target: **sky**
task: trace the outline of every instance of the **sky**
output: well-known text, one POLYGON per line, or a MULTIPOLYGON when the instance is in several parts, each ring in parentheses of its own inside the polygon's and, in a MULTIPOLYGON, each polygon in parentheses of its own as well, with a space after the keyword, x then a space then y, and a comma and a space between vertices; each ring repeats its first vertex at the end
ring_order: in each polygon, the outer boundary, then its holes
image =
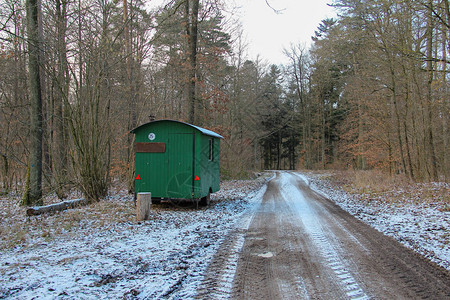
POLYGON ((332 8, 326 5, 332 0, 267 0, 271 7, 269 7, 265 0, 234 0, 239 7, 237 16, 241 21, 248 45, 248 50, 249 58, 253 60, 259 54, 261 58, 271 64, 276 64, 287 63, 287 59, 283 53, 283 48, 290 48, 290 44, 310 46, 311 42, 311 38, 321 21, 326 18, 336 16, 332 8), (277 14, 272 8, 281 11, 277 14))
MULTIPOLYGON (((311 38, 322 20, 328 17, 336 17, 336 12, 326 4, 332 2, 332 0, 224 0, 227 8, 225 14, 230 13, 233 15, 232 19, 237 19, 242 25, 248 48, 249 59, 255 60, 258 55, 265 61, 271 64, 277 64, 288 63, 288 60, 283 53, 283 48, 290 48, 290 44, 301 45, 309 47, 311 43, 311 38), (274 9, 279 11, 279 13, 275 13, 274 9)), ((150 7, 155 7, 167 2, 167 0, 152 0, 149 3, 150 7)))

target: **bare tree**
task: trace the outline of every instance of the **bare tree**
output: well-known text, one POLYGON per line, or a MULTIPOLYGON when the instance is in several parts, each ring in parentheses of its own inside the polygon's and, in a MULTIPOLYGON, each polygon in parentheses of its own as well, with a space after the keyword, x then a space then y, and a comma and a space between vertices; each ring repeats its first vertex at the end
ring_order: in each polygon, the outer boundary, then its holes
POLYGON ((426 42, 426 58, 427 60, 426 67, 428 75, 427 78, 427 95, 426 93, 428 116, 428 122, 427 126, 428 136, 427 144, 429 151, 431 162, 431 172, 430 176, 433 181, 437 181, 438 179, 437 160, 434 142, 432 121, 433 119, 433 106, 432 85, 434 80, 433 59, 433 0, 429 0, 428 3, 427 23, 426 42))
POLYGON ((56 192, 59 198, 61 199, 65 197, 65 185, 67 182, 67 153, 66 148, 67 144, 66 131, 66 122, 63 111, 64 103, 68 101, 69 93, 69 79, 67 57, 66 32, 67 32, 67 12, 68 0, 55 0, 55 4, 57 28, 57 50, 57 73, 56 77, 57 81, 56 88, 56 94, 54 102, 54 112, 55 126, 54 130, 55 134, 55 142, 54 169, 56 185, 56 192))
POLYGON ((27 0, 26 4, 27 16, 28 45, 29 57, 29 81, 30 91, 31 113, 30 124, 31 128, 30 143, 31 141, 30 150, 29 174, 30 190, 25 192, 23 199, 23 205, 29 205, 33 204, 42 205, 42 138, 43 134, 42 117, 42 99, 39 61, 41 44, 38 25, 38 18, 39 4, 38 0, 27 0))
POLYGON ((197 122, 198 116, 196 116, 196 108, 197 104, 196 93, 197 71, 197 53, 198 31, 198 22, 199 4, 199 0, 185 0, 186 31, 188 42, 188 56, 187 54, 188 64, 187 78, 188 83, 187 92, 187 97, 189 105, 189 122, 193 124, 197 122))

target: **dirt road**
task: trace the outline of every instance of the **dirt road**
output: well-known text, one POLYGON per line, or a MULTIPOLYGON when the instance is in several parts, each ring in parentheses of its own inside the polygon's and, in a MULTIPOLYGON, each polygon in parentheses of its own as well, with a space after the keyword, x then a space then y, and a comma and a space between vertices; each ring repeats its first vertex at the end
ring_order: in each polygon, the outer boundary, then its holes
POLYGON ((311 190, 298 173, 278 172, 276 178, 270 181, 260 206, 253 212, 249 222, 231 234, 226 240, 209 269, 203 284, 198 292, 198 298, 221 299, 416 299, 450 299, 450 273, 431 263, 391 238, 387 237, 351 216, 329 200, 311 190))

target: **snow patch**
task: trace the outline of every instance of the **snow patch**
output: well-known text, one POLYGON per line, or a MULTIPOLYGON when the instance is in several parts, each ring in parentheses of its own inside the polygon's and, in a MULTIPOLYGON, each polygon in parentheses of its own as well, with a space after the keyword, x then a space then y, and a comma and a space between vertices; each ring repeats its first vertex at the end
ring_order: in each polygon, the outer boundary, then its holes
MULTIPOLYGON (((58 213, 54 215, 33 217, 19 226, 29 229, 23 243, 13 248, 4 248, 0 253, 0 298, 28 299, 39 298, 49 299, 58 298, 109 299, 129 298, 148 299, 191 299, 195 297, 199 283, 203 280, 205 270, 229 232, 238 228, 248 228, 251 213, 261 200, 265 190, 265 178, 254 181, 231 181, 223 183, 221 191, 211 196, 212 205, 206 209, 199 210, 188 207, 175 207, 153 206, 149 221, 137 222, 127 214, 133 211, 133 198, 122 191, 119 195, 114 194, 107 200, 102 201, 103 207, 112 204, 131 208, 113 212, 102 226, 96 218, 111 213, 107 208, 92 206, 58 213), (55 228, 61 218, 71 215, 83 218, 72 222, 75 227, 62 230, 55 228), (49 227, 37 228, 42 223, 49 227), (48 231, 50 236, 43 234, 48 231)), ((244 241, 236 245, 235 255, 230 258, 230 269, 224 276, 234 277, 238 254, 244 241)), ((3 229, 8 224, 1 224, 3 229)))
MULTIPOLYGON (((388 201, 382 201, 374 200, 369 202, 360 200, 363 195, 357 194, 350 194, 328 180, 324 179, 318 175, 312 173, 307 175, 312 189, 335 202, 340 207, 372 227, 385 234, 394 238, 398 241, 434 262, 450 271, 450 211, 442 210, 440 204, 436 203, 426 203, 410 199, 406 199, 401 203, 392 203, 388 201)), ((393 191, 390 193, 398 193, 398 191, 393 191)), ((415 197, 411 194, 411 198, 415 197)))
POLYGON ((255 253, 254 255, 265 258, 270 258, 274 256, 275 255, 271 252, 266 252, 262 253, 255 253))

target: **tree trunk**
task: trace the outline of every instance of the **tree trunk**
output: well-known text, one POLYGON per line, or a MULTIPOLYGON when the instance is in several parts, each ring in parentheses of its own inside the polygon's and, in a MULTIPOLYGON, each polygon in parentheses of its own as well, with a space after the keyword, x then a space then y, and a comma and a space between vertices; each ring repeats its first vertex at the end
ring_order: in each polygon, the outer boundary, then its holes
POLYGON ((396 125, 397 137, 399 145, 400 155, 403 171, 404 173, 407 170, 406 165, 403 146, 403 141, 401 135, 401 122, 397 98, 397 89, 396 84, 395 73, 393 65, 393 61, 390 61, 391 85, 393 106, 395 113, 396 125))
MULTIPOLYGON (((312 129, 312 105, 311 100, 312 100, 311 96, 307 96, 307 101, 308 101, 305 106, 306 110, 305 114, 306 118, 306 128, 307 126, 306 134, 307 142, 306 140, 307 145, 306 152, 305 158, 306 156, 306 161, 307 169, 312 169, 312 150, 313 146, 312 129)), ((312 87, 312 81, 310 76, 308 83, 309 85, 308 90, 311 91, 312 87)))
POLYGON ((280 170, 281 168, 281 146, 282 142, 281 135, 281 128, 278 132, 277 150, 277 170, 280 170))
MULTIPOLYGON (((132 52, 132 45, 130 31, 130 23, 128 11, 128 5, 127 0, 123 0, 123 23, 124 33, 125 47, 126 69, 126 76, 127 80, 126 85, 126 93, 129 97, 128 110, 129 119, 128 130, 136 129, 137 123, 137 113, 136 92, 135 90, 133 68, 134 62, 132 52)), ((134 135, 128 135, 127 165, 129 168, 127 173, 128 177, 128 189, 130 192, 134 192, 134 166, 133 162, 134 158, 134 153, 131 149, 134 142, 134 135)))
MULTIPOLYGON (((402 119, 403 125, 403 130, 405 138, 405 142, 407 159, 407 165, 409 169, 408 174, 411 179, 415 180, 415 174, 412 161, 412 155, 411 146, 410 135, 408 131, 408 120, 410 112, 411 98, 411 93, 412 95, 410 84, 409 82, 410 80, 408 69, 408 57, 402 57, 402 64, 401 62, 402 70, 402 75, 405 79, 405 88, 404 86, 405 94, 405 112, 402 119)), ((407 28, 405 31, 405 39, 402 39, 402 47, 405 49, 413 49, 411 41, 412 32, 411 31, 411 11, 406 12, 407 28)), ((415 110, 413 105, 411 110, 415 110)))
POLYGON ((362 99, 358 99, 357 105, 358 115, 358 136, 357 140, 358 148, 358 153, 357 158, 356 167, 358 170, 362 170, 366 169, 365 162, 365 158, 362 153, 364 152, 363 145, 363 132, 364 134, 363 120, 361 104, 362 99))
POLYGON ((20 204, 23 206, 33 205, 31 204, 30 193, 30 162, 27 167, 27 171, 26 175, 24 191, 20 204))
POLYGON ((28 207, 25 213, 29 216, 44 214, 44 213, 60 211, 65 210, 71 208, 75 208, 89 204, 87 203, 89 202, 84 199, 75 199, 49 205, 36 207, 28 207))
POLYGON ((67 161, 65 125, 63 113, 63 104, 68 97, 68 78, 67 74, 68 70, 66 52, 66 7, 67 1, 56 0, 57 28, 57 35, 58 67, 56 95, 54 106, 54 123, 55 141, 54 170, 56 186, 56 193, 59 199, 65 198, 65 188, 67 172, 67 161))
POLYGON ((425 140, 425 111, 424 113, 425 105, 421 88, 418 77, 416 72, 416 68, 412 67, 411 71, 413 78, 414 84, 416 87, 416 98, 419 98, 415 105, 417 108, 413 110, 412 119, 412 123, 414 135, 414 139, 416 146, 416 155, 417 171, 416 178, 420 180, 424 180, 429 177, 429 174, 427 160, 427 150, 425 140), (418 111, 418 113, 413 113, 418 111))
POLYGON ((192 0, 192 10, 189 4, 191 0, 186 0, 186 31, 188 39, 188 60, 189 62, 187 75, 188 77, 188 101, 190 109, 189 112, 189 122, 194 124, 199 117, 196 113, 196 85, 197 77, 196 79, 197 59, 197 52, 198 30, 198 22, 199 0, 192 0))
POLYGON ((0 154, 1 158, 2 157, 3 166, 2 170, 3 169, 2 175, 3 179, 2 184, 2 188, 6 190, 8 192, 10 187, 9 186, 9 179, 8 181, 9 173, 9 169, 8 158, 5 154, 1 153, 0 154))
POLYGON ((39 65, 40 45, 38 25, 38 0, 26 0, 27 20, 28 40, 29 62, 29 83, 30 91, 31 113, 31 135, 30 139, 31 143, 30 148, 30 187, 28 203, 24 204, 42 205, 42 138, 43 134, 42 117, 42 101, 40 75, 39 65))
MULTIPOLYGON (((450 27, 450 14, 449 1, 445 0, 443 0, 445 10, 447 21, 447 29, 449 25, 450 27)), ((447 37, 446 43, 447 41, 447 51, 449 51, 450 49, 450 40, 447 35, 446 39, 447 37)), ((449 32, 444 28, 443 32, 449 32)), ((445 41, 444 42, 445 44, 445 41)), ((445 62, 445 59, 444 60, 445 62)))
MULTIPOLYGON (((447 150, 448 148, 449 133, 448 129, 448 125, 450 109, 449 105, 450 101, 447 99, 443 104, 442 130, 443 138, 443 149, 442 153, 443 157, 443 170, 445 181, 449 183, 450 177, 450 165, 448 159, 449 154, 447 150)), ((450 51, 450 39, 448 35, 448 30, 446 30, 446 26, 442 25, 443 28, 442 33, 442 56, 444 61, 443 66, 443 83, 444 95, 448 95, 448 78, 445 74, 448 72, 447 67, 447 63, 444 62, 448 59, 448 51, 450 51)), ((449 3, 447 0, 443 0, 445 7, 446 14, 447 20, 447 25, 450 25, 450 16, 449 3)))
POLYGON ((48 85, 47 87, 48 82, 45 75, 45 67, 47 64, 46 52, 44 50, 45 46, 43 42, 44 40, 42 12, 41 4, 42 0, 38 0, 38 33, 39 35, 38 40, 40 41, 39 45, 39 58, 40 80, 40 84, 42 104, 42 173, 44 182, 49 186, 51 185, 52 169, 51 161, 52 161, 50 146, 51 148, 51 127, 48 126, 48 116, 51 115, 51 104, 49 100, 48 89, 49 91, 48 85))
POLYGON ((409 175, 411 179, 415 180, 414 169, 413 169, 411 153, 410 147, 410 143, 408 135, 407 124, 407 120, 409 109, 409 85, 406 86, 405 105, 405 115, 403 119, 403 127, 404 131, 406 148, 407 154, 408 163, 409 171, 409 175))
POLYGON ((129 17, 128 10, 127 0, 123 0, 123 14, 124 30, 125 48, 125 52, 127 68, 127 86, 128 84, 127 90, 129 94, 130 100, 130 130, 136 128, 137 124, 136 95, 135 90, 133 69, 134 61, 132 53, 132 47, 130 27, 129 25, 130 23, 129 17))
POLYGON ((393 165, 392 167, 393 161, 393 156, 392 151, 391 140, 389 130, 388 133, 387 140, 388 146, 388 152, 389 170, 389 175, 392 176, 393 174, 393 165))
POLYGON ((326 107, 324 102, 323 101, 325 100, 321 100, 322 108, 321 116, 322 120, 321 129, 321 152, 320 150, 321 156, 320 158, 321 162, 321 169, 325 169, 325 155, 326 139, 326 135, 325 131, 326 125, 326 120, 325 109, 326 107))
POLYGON ((434 77, 432 56, 433 36, 433 14, 432 9, 433 1, 429 0, 428 3, 429 7, 428 8, 427 33, 427 45, 426 52, 427 62, 426 66, 428 78, 427 83, 427 99, 428 121, 427 127, 428 131, 428 144, 431 162, 431 179, 436 182, 438 179, 437 160, 435 151, 432 125, 433 111, 433 105, 432 86, 434 77))

